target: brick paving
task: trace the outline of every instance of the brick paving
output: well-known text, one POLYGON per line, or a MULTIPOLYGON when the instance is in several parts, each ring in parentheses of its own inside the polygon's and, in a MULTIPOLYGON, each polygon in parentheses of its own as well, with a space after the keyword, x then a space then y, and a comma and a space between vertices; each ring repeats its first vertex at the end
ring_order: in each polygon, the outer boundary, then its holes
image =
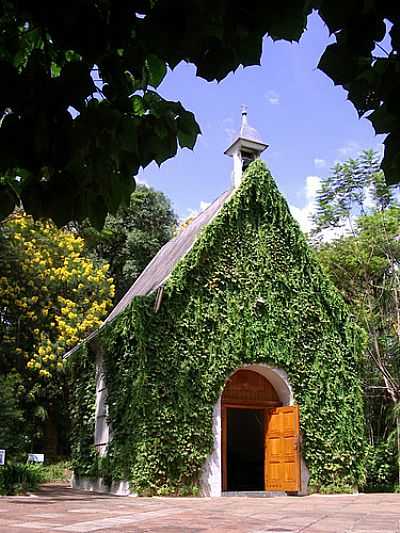
POLYGON ((162 533, 202 533, 211 531, 217 533, 240 532, 259 533, 400 533, 400 494, 370 494, 325 496, 257 498, 239 497, 205 498, 143 498, 119 497, 74 490, 64 485, 45 485, 35 495, 19 497, 0 497, 0 533, 62 533, 113 532, 162 533))

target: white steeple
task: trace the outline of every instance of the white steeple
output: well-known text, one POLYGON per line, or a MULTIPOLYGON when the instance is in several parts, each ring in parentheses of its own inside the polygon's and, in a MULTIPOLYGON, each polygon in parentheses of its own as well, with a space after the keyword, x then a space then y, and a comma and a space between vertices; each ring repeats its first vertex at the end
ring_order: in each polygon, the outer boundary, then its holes
POLYGON ((243 105, 241 111, 241 128, 234 141, 227 149, 224 153, 233 158, 233 170, 232 175, 233 187, 237 188, 240 184, 243 172, 252 161, 259 158, 261 153, 269 146, 263 142, 257 130, 248 125, 247 111, 247 107, 243 105))

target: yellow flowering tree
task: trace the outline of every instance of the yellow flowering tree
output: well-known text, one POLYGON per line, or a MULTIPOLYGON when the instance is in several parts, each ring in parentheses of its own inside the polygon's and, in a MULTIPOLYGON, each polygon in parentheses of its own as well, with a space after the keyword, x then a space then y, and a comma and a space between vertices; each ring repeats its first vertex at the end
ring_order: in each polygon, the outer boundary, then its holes
POLYGON ((101 324, 102 320, 110 309, 114 292, 113 280, 107 274, 108 264, 100 264, 92 259, 84 256, 84 241, 73 232, 57 228, 51 221, 35 221, 20 211, 12 215, 1 224, 0 230, 0 375, 16 371, 24 377, 27 403, 45 409, 49 399, 60 394, 63 388, 63 354, 101 324))

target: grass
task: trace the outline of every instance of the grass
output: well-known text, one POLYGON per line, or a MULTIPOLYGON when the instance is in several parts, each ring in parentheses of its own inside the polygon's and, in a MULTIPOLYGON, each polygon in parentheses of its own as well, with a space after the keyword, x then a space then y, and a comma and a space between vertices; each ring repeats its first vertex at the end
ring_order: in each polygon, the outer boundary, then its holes
POLYGON ((62 461, 53 464, 45 465, 41 466, 43 475, 43 482, 68 481, 71 476, 71 463, 68 461, 62 461))

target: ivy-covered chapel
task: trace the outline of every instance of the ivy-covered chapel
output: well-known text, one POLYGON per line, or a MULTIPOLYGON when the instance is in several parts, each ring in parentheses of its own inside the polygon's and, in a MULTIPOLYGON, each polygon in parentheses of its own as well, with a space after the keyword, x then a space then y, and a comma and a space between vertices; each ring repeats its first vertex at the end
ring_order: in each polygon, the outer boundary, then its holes
POLYGON ((73 424, 74 484, 81 487, 104 489, 123 494, 193 494, 217 496, 227 493, 274 493, 303 494, 331 487, 356 487, 364 481, 365 442, 359 360, 365 336, 355 325, 346 305, 321 268, 260 156, 267 147, 256 130, 248 124, 247 111, 243 108, 241 130, 225 153, 233 159, 232 186, 160 250, 95 334, 68 354, 71 385, 71 413, 73 424))

